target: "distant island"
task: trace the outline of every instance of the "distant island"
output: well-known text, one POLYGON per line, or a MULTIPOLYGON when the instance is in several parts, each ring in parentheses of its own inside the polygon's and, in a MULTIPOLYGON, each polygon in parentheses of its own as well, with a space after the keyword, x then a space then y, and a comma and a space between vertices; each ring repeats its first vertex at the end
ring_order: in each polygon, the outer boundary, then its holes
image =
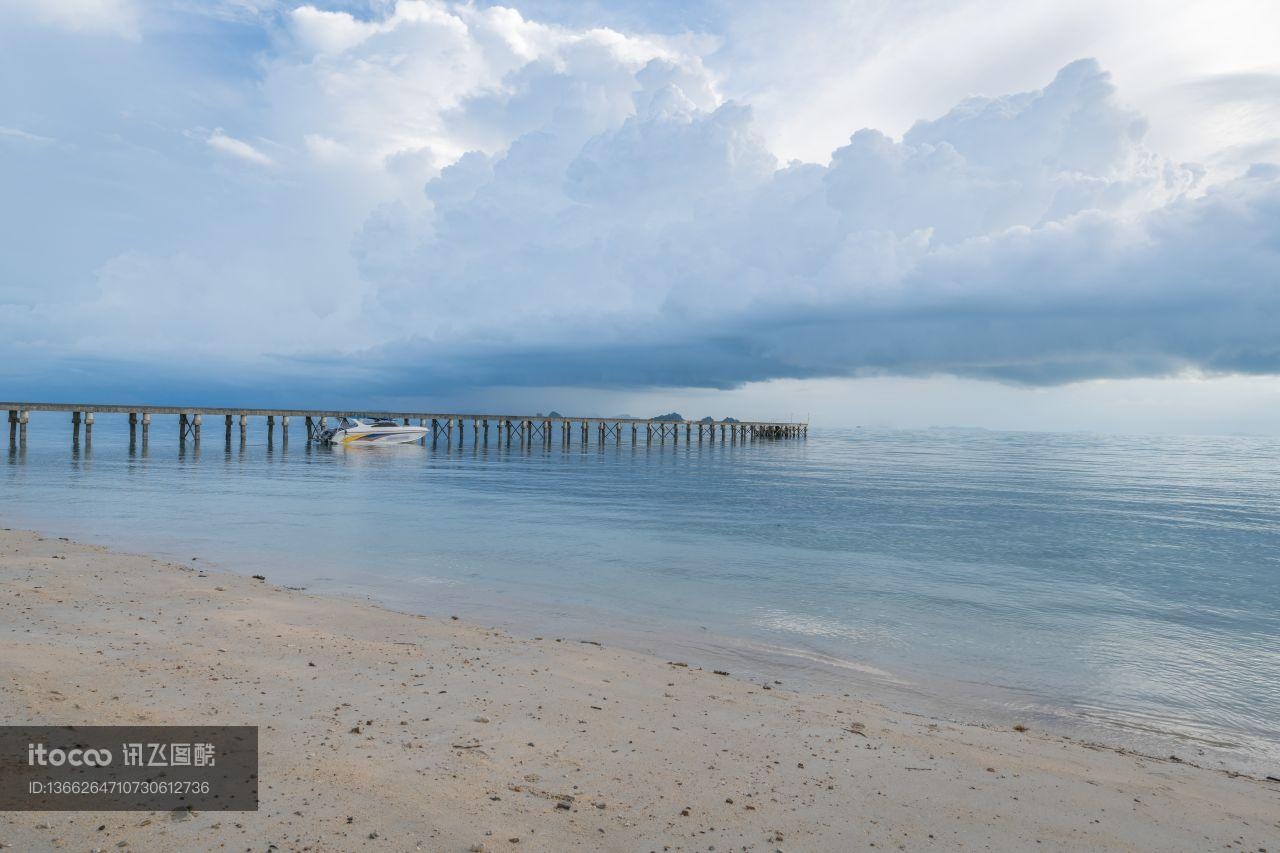
MULTIPOLYGON (((661 421, 684 421, 688 420, 684 416, 677 412, 672 412, 656 416, 650 420, 661 421)), ((699 423, 717 423, 716 419, 711 416, 706 416, 697 421, 699 423)), ((738 419, 731 417, 725 417, 719 422, 728 423, 739 423, 738 419)))

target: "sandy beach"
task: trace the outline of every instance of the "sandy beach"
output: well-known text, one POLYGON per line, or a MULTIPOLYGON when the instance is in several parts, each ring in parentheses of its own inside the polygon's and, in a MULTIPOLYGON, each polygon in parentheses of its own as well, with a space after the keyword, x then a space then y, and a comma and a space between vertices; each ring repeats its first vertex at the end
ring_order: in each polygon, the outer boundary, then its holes
POLYGON ((888 710, 871 697, 800 694, 699 668, 697 661, 668 661, 595 644, 585 637, 517 637, 459 620, 435 620, 275 586, 248 576, 201 570, 199 559, 183 565, 8 529, 0 534, 0 710, 9 722, 57 724, 247 724, 261 727, 261 808, 254 813, 5 813, 0 820, 0 846, 16 850, 668 850, 998 849, 1003 850, 1275 850, 1280 833, 1280 783, 1090 746, 1040 732, 944 723, 888 710))

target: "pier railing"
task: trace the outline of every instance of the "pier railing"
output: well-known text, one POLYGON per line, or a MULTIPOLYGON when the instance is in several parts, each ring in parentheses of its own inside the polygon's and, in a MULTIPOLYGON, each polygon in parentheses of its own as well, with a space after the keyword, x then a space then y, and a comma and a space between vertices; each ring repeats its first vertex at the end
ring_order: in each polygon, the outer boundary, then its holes
POLYGON ((226 441, 230 442, 236 425, 241 443, 247 440, 250 418, 264 419, 269 440, 279 427, 282 440, 287 442, 291 418, 303 418, 307 440, 316 440, 330 418, 357 417, 393 420, 428 427, 430 440, 464 443, 469 425, 473 443, 488 442, 494 430, 497 440, 532 444, 536 439, 549 444, 558 428, 561 444, 572 445, 576 433, 585 447, 595 438, 596 444, 621 443, 628 431, 631 443, 673 440, 698 441, 737 441, 807 437, 808 424, 803 422, 576 417, 557 415, 518 415, 356 410, 171 406, 119 404, 0 402, 0 410, 8 409, 10 445, 26 443, 30 412, 70 412, 74 441, 78 441, 83 427, 85 440, 90 442, 96 414, 127 414, 131 443, 137 439, 140 427, 142 440, 147 441, 153 416, 176 416, 179 441, 200 441, 206 418, 223 419, 226 441))

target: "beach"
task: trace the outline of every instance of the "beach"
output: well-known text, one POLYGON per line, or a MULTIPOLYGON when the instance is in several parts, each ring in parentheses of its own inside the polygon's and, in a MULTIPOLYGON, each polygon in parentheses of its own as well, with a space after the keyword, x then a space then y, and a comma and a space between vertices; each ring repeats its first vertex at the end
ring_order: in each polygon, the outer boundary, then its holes
POLYGON ((21 531, 0 533, 0 579, 4 587, 0 642, 0 710, 9 722, 56 724, 239 724, 260 726, 260 811, 216 813, 5 813, 0 821, 0 844, 15 850, 70 849, 496 850, 1164 849, 1266 849, 1280 833, 1280 784, 1174 760, 1100 748, 1036 731, 943 722, 890 710, 872 696, 799 693, 700 668, 697 661, 670 661, 596 644, 591 637, 519 637, 466 622, 402 614, 372 604, 281 588, 246 575, 201 570, 199 558, 180 564, 21 531))

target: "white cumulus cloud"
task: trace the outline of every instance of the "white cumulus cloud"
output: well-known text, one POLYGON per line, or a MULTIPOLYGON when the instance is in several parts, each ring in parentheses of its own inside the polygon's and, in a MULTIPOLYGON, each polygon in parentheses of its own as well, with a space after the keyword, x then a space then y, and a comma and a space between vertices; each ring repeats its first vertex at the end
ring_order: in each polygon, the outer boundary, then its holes
POLYGON ((964 101, 938 119, 919 122, 898 141, 874 130, 860 130, 824 164, 795 164, 779 169, 743 105, 698 108, 654 59, 637 78, 636 111, 617 126, 571 146, 556 137, 554 126, 522 136, 500 155, 471 154, 426 186, 432 209, 423 216, 392 205, 369 219, 356 246, 380 322, 476 382, 534 382, 547 374, 569 382, 730 386, 744 381, 792 376, 947 373, 1040 383, 1194 370, 1249 371, 1280 370, 1280 355, 1264 322, 1280 305, 1276 174, 1264 165, 1231 182, 1201 188, 1201 169, 1167 161, 1144 146, 1145 120, 1119 102, 1109 75, 1090 59, 1070 64, 1041 90, 964 101))
POLYGON ((220 128, 208 135, 207 142, 210 147, 224 154, 258 165, 267 166, 273 163, 273 159, 249 143, 226 134, 220 128))

